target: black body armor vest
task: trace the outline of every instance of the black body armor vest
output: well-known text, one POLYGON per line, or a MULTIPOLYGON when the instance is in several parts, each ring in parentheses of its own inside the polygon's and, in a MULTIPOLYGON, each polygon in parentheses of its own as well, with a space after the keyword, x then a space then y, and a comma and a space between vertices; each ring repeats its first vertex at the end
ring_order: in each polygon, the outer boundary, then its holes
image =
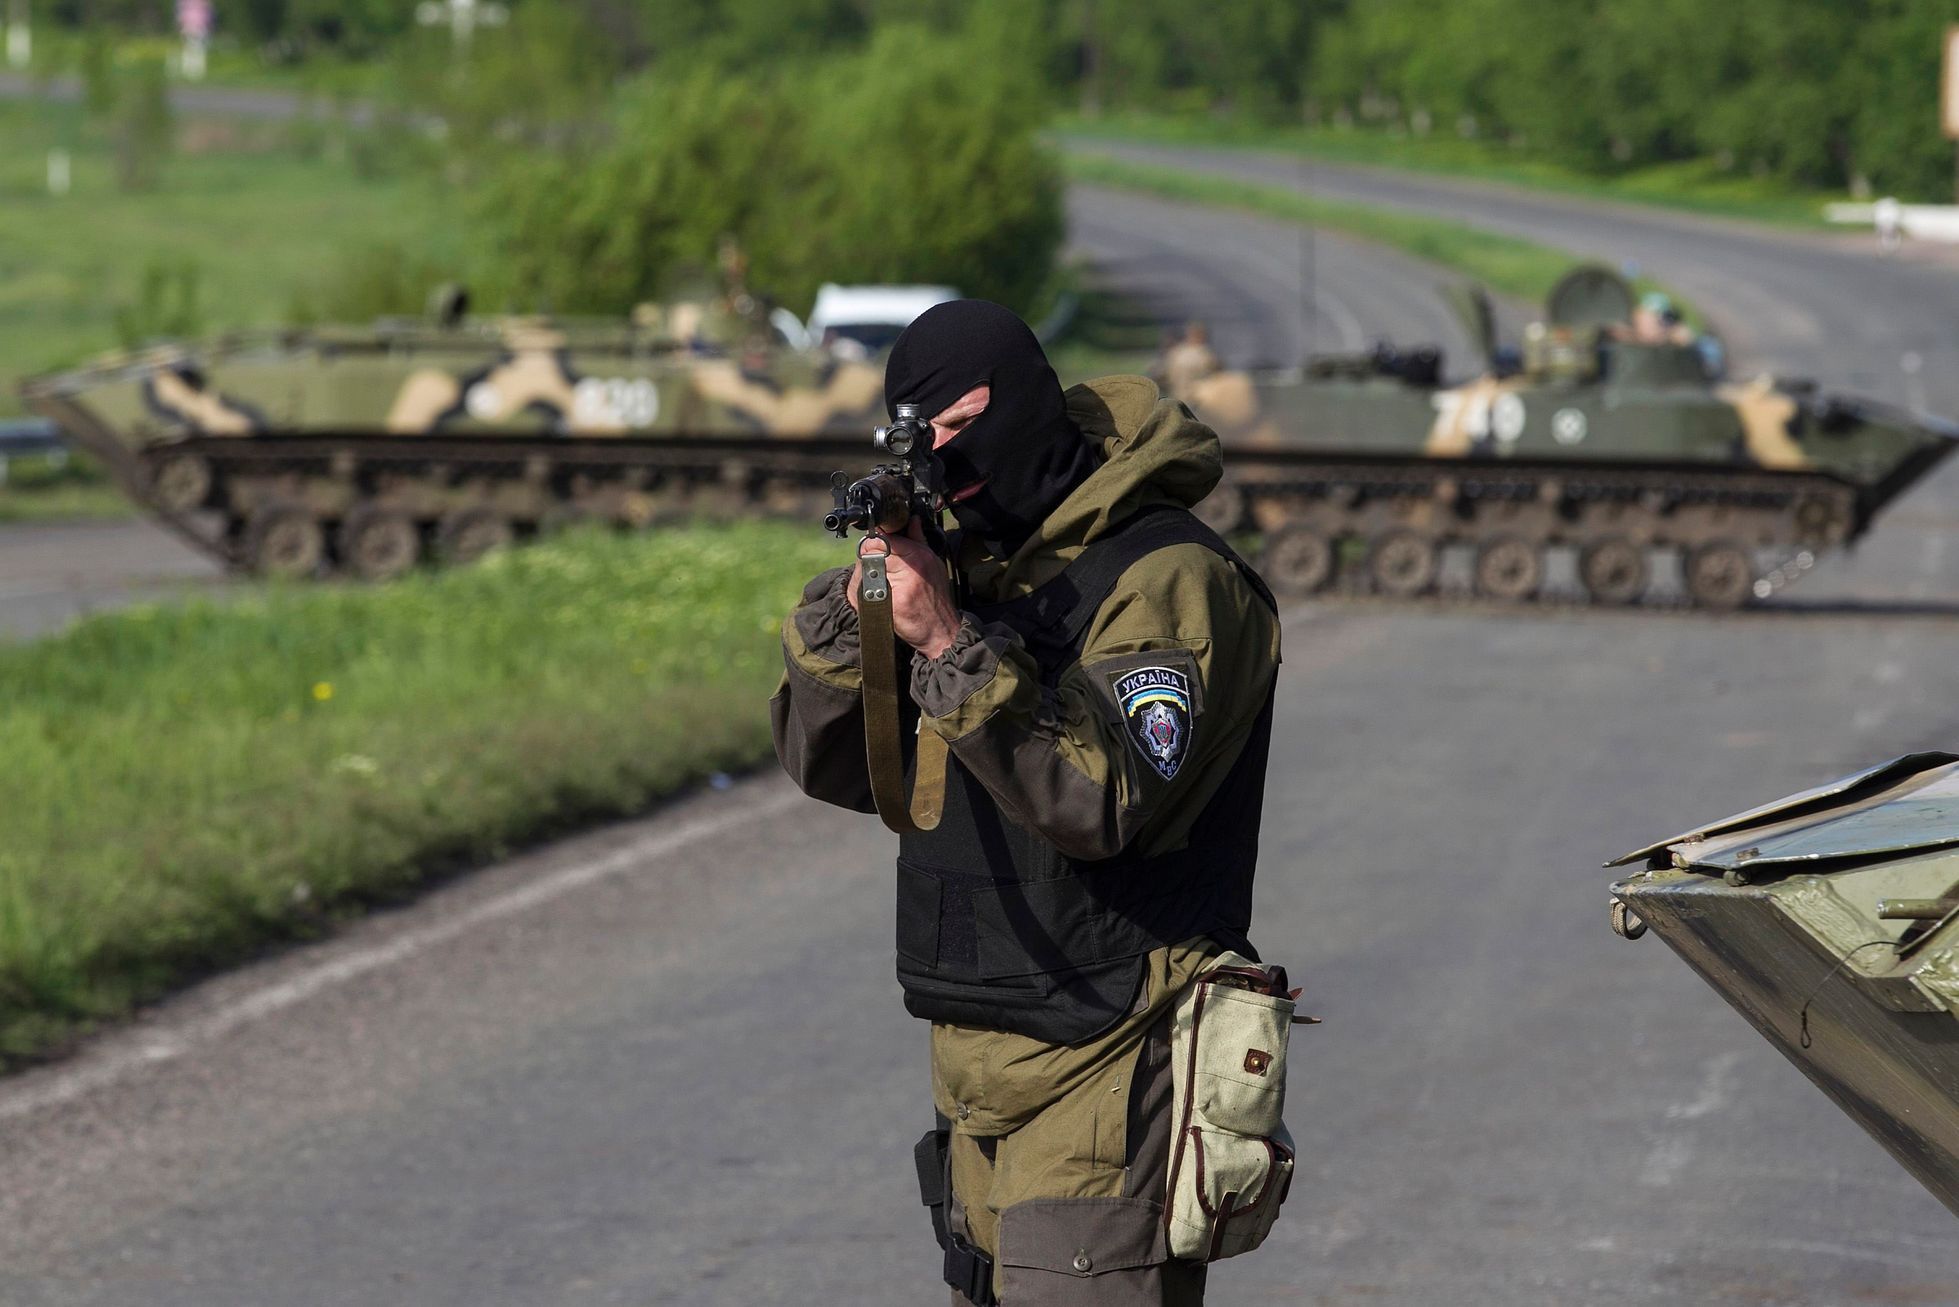
MULTIPOLYGON (((943 820, 934 831, 902 837, 898 865, 897 967, 908 1011, 924 1019, 1007 1030, 1059 1045, 1082 1042, 1110 1029, 1135 1004, 1146 953, 1201 935, 1251 956, 1248 930, 1272 711, 1272 685, 1253 688, 1265 701, 1237 760, 1193 826, 1186 847, 1150 858, 1128 851, 1094 863, 1069 858, 1027 827, 1017 825, 953 754, 948 760, 943 820)), ((1216 534, 1183 509, 1161 508, 1142 511, 1087 547, 1059 576, 1021 599, 973 609, 982 622, 1003 622, 1020 634, 1050 687, 1075 663, 1096 612, 1129 566, 1162 547, 1198 542, 1232 562, 1269 608, 1274 601, 1261 580, 1216 534)))

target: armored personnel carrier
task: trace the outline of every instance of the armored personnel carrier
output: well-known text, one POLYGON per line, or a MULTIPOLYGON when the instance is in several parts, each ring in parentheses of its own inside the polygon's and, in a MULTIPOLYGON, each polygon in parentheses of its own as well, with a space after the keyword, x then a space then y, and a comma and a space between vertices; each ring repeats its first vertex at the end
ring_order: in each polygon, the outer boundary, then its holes
MULTIPOLYGON (((863 435, 881 416, 882 361, 848 331, 822 349, 795 332, 688 304, 619 321, 466 317, 452 297, 427 319, 249 334, 117 355, 25 385, 26 402, 103 460, 126 491, 162 522, 228 563, 272 575, 394 576, 427 557, 455 563, 557 522, 585 519, 637 526, 706 513, 823 514, 831 471, 861 461, 863 435)), ((1691 602, 1732 608, 1800 574, 1823 552, 1858 539, 1883 507, 1950 453, 1959 429, 1928 417, 1781 384, 1715 385, 1692 345, 1632 338, 1633 292, 1610 269, 1581 268, 1562 281, 1514 364, 1497 358, 1471 383, 1445 386, 1434 350, 1316 359, 1300 374, 1278 379, 1224 371, 1201 344, 1171 350, 1164 384, 1219 429, 1228 450, 1226 482, 1199 508, 1220 531, 1260 537, 1261 567, 1278 588, 1304 594, 1340 585, 1407 599, 1434 591, 1448 551, 1468 551, 1476 592, 1506 602, 1537 598, 1553 551, 1574 553, 1577 579, 1593 602, 1629 605, 1647 596, 1655 562, 1671 554, 1691 602)), ((1495 337, 1486 301, 1476 301, 1486 342, 1495 337)), ((919 286, 919 305, 952 292, 919 286)))
POLYGON ((1552 550, 1573 553, 1578 584, 1594 603, 1631 604, 1649 595, 1656 562, 1669 555, 1688 601, 1717 609, 1741 605, 1800 575, 1823 553, 1857 540, 1884 507, 1952 452, 1959 428, 1931 417, 1768 379, 1729 385, 1709 376, 1708 356, 1677 324, 1646 331, 1631 287, 1611 269, 1587 265, 1568 274, 1550 294, 1544 321, 1529 326, 1517 356, 1499 355, 1487 297, 1471 296, 1474 332, 1485 343, 1485 371, 1466 384, 1446 385, 1438 351, 1425 349, 1312 359, 1300 374, 1264 377, 1224 371, 1200 348, 1172 348, 1162 367, 1164 384, 1226 437, 1228 480, 1201 509, 1218 529, 1263 535, 1262 569, 1275 587, 1305 593, 1345 584, 1404 599, 1433 591, 1446 550, 1466 550, 1477 594, 1518 602, 1539 596, 1552 550))
POLYGON ((882 415, 882 365, 854 352, 792 347, 758 323, 718 331, 709 311, 689 304, 624 320, 469 319, 453 299, 428 319, 385 321, 372 327, 245 333, 111 356, 71 372, 31 379, 22 389, 27 403, 102 460, 126 492, 162 522, 227 563, 275 576, 311 576, 339 567, 369 580, 398 575, 426 557, 457 563, 553 523, 584 519, 642 526, 670 517, 771 511, 820 517, 834 469, 862 459, 866 432, 882 415))
POLYGON ((1954 1212, 1959 1215, 1959 755, 1921 752, 1649 845, 1608 865, 1637 865, 1641 870, 1611 887, 1614 929, 1632 939, 1651 929, 1800 1070, 1954 1212))

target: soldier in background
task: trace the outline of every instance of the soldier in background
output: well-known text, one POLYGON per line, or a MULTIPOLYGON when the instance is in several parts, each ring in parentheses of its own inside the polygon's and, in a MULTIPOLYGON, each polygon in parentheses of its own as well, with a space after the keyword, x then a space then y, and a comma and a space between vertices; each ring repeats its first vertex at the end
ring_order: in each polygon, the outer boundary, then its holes
POLYGON ((1628 336, 1635 344, 1693 346, 1697 333, 1686 322, 1671 297, 1663 292, 1653 291, 1644 296, 1634 312, 1628 336))
MULTIPOLYGON (((1063 392, 1031 330, 1003 307, 965 299, 930 308, 896 342, 886 375, 885 398, 929 414, 960 538, 954 552, 964 606, 919 536, 890 539, 893 627, 911 649, 909 695, 920 729, 949 744, 943 822, 899 841, 897 959, 907 1010, 931 1022, 932 1081, 939 1126, 919 1144, 919 1172, 957 1307, 1200 1304, 1206 1268, 1169 1258, 1163 1214, 1170 1150, 1169 1016, 1194 977, 1227 948, 1245 952, 1280 635, 1270 596, 1255 574, 1189 512, 1221 478, 1219 437, 1144 377, 1110 377, 1063 392)), ((786 673, 772 706, 776 748, 785 770, 814 798, 869 813, 855 571, 842 567, 815 577, 783 627, 786 673)))
POLYGON ((1226 370, 1210 343, 1207 324, 1193 320, 1165 345, 1152 370, 1152 376, 1169 396, 1187 405, 1222 437, 1227 446, 1275 446, 1283 442, 1277 426, 1264 412, 1253 378, 1245 372, 1226 370))
POLYGON ((1170 343, 1164 350, 1157 369, 1168 392, 1181 399, 1189 400, 1193 389, 1198 383, 1220 371, 1222 367, 1221 361, 1210 345, 1207 325, 1200 321, 1190 321, 1185 327, 1181 336, 1170 343))

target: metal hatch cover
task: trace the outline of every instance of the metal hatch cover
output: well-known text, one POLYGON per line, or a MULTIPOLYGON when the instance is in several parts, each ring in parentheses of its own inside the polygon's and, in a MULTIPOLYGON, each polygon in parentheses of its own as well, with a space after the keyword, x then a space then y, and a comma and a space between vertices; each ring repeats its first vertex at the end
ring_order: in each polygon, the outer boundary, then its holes
POLYGON ((1744 862, 1751 867, 1959 845, 1959 775, 1954 774, 1959 754, 1925 752, 1908 755, 1650 844, 1605 864, 1610 867, 1658 859, 1657 865, 1702 866, 1724 871, 1744 862), (1737 838, 1747 831, 1763 832, 1764 838, 1753 843, 1737 838), (1943 767, 1945 776, 1926 776, 1943 767))
POLYGON ((1552 326, 1579 329, 1608 327, 1629 322, 1636 304, 1633 287, 1613 268, 1600 264, 1585 264, 1571 270, 1557 282, 1547 296, 1547 316, 1552 326))

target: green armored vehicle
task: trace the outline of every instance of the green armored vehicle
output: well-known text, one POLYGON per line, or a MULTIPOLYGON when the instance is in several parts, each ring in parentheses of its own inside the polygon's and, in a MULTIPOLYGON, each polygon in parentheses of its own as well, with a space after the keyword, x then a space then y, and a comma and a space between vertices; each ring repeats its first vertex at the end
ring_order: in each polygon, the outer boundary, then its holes
POLYGON ((32 379, 22 388, 27 403, 104 461, 123 488, 161 521, 228 563, 276 576, 314 575, 338 565, 365 579, 393 577, 427 556, 458 563, 552 523, 586 519, 641 527, 670 517, 769 511, 821 516, 832 470, 862 458, 867 431, 882 417, 882 366, 861 348, 796 347, 753 321, 716 333, 710 308, 683 304, 618 320, 465 317, 453 299, 427 320, 384 321, 374 326, 251 333, 114 355, 74 371, 32 379))
POLYGON ((1798 384, 1717 384, 1692 333, 1635 302, 1632 289, 1611 269, 1587 266, 1568 274, 1550 294, 1545 320, 1528 327, 1519 357, 1500 358, 1487 297, 1465 297, 1490 366, 1467 385, 1444 385, 1434 349, 1313 359, 1300 375, 1265 377, 1222 371, 1200 346, 1173 346, 1162 366, 1165 384, 1226 436, 1229 478, 1202 510, 1221 530, 1254 529, 1265 537, 1262 569, 1275 586, 1306 593, 1342 582, 1404 599, 1434 590, 1446 549, 1467 549, 1477 593, 1511 602, 1532 599, 1542 590, 1550 550, 1571 552, 1579 585, 1594 603, 1627 604, 1647 597, 1657 559, 1671 555, 1689 601, 1724 609, 1764 596, 1809 568, 1820 554, 1860 538, 1881 509, 1950 454, 1959 428, 1932 418, 1860 400, 1821 396, 1798 384))
POLYGON ((1609 865, 1640 864, 1640 872, 1612 886, 1613 926, 1630 939, 1652 929, 1839 1106, 1959 1215, 1959 755, 1922 752, 1655 843, 1609 865))

